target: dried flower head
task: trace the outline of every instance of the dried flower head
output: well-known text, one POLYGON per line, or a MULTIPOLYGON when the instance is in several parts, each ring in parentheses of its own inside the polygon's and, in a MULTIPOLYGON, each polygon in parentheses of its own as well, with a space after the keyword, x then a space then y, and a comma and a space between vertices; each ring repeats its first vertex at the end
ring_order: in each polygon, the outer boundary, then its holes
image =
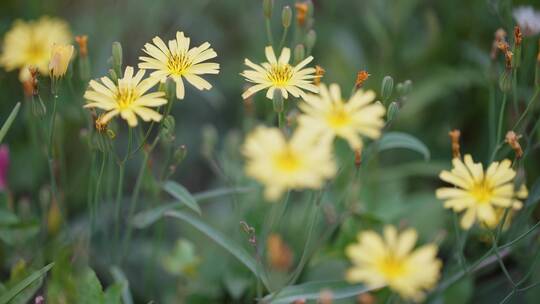
POLYGON ((515 26, 514 29, 514 40, 516 47, 518 47, 520 46, 522 42, 522 38, 523 38, 521 30, 519 26, 515 26))
POLYGON ((31 67, 27 69, 29 76, 25 76, 25 78, 22 82, 23 84, 23 88, 25 95, 29 97, 38 95, 38 77, 39 73, 37 69, 33 67, 31 67))
POLYGON ((296 19, 299 26, 303 26, 305 25, 309 10, 309 8, 308 4, 304 2, 300 2, 295 4, 296 12, 296 19))
POLYGON ((316 65, 315 68, 315 73, 314 84, 318 86, 320 84, 321 80, 325 74, 326 73, 325 69, 318 65, 316 65))
POLYGON ((86 35, 78 35, 80 36, 75 36, 75 40, 78 45, 79 49, 79 56, 83 58, 87 57, 88 55, 88 50, 87 46, 88 36, 86 35))
POLYGON ((460 148, 460 144, 459 142, 461 133, 460 130, 456 129, 452 130, 448 133, 451 139, 452 151, 453 158, 459 158, 461 157, 460 148))
POLYGON ((366 71, 364 70, 358 71, 355 83, 355 88, 357 89, 361 88, 365 81, 369 78, 370 74, 366 71))
POLYGON ((505 138, 505 142, 509 144, 510 146, 514 151, 517 159, 520 159, 523 155, 523 151, 519 142, 519 140, 522 136, 523 135, 518 135, 513 131, 508 131, 505 138))

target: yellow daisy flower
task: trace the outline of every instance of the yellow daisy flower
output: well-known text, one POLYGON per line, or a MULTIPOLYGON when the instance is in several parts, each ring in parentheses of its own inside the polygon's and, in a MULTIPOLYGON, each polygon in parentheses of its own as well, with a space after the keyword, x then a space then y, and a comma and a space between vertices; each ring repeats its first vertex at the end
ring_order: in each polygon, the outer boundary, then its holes
POLYGON ((99 124, 105 124, 112 118, 119 115, 126 121, 130 127, 135 127, 138 123, 137 116, 141 117, 143 121, 161 121, 162 115, 149 108, 154 107, 158 107, 167 103, 164 92, 155 92, 144 94, 150 89, 157 84, 157 80, 149 78, 142 80, 145 74, 144 70, 140 70, 134 76, 134 69, 128 66, 125 70, 123 78, 118 80, 118 84, 115 84, 109 77, 101 77, 101 83, 91 80, 89 84, 90 88, 84 93, 84 98, 90 101, 83 107, 88 108, 98 108, 106 112, 100 119, 99 124))
POLYGON ((289 63, 291 52, 289 48, 283 48, 278 60, 272 47, 268 45, 265 49, 265 54, 268 61, 260 65, 256 64, 245 58, 245 64, 254 70, 244 70, 241 74, 247 81, 256 84, 249 88, 242 94, 242 98, 246 99, 255 93, 262 90, 267 89, 266 97, 272 99, 276 89, 280 90, 284 99, 288 99, 288 92, 295 97, 305 97, 304 90, 310 91, 314 93, 318 93, 318 88, 312 84, 315 77, 316 68, 303 68, 314 59, 311 55, 293 67, 289 63))
POLYGON ((371 287, 381 287, 387 285, 404 299, 418 301, 424 299, 425 291, 433 288, 439 279, 442 262, 436 258, 438 247, 434 244, 428 244, 413 250, 418 237, 415 229, 408 229, 399 234, 394 226, 385 226, 382 237, 374 231, 359 232, 358 237, 358 242, 347 246, 345 252, 353 265, 346 274, 347 281, 354 283, 362 282, 371 287))
POLYGON ((319 87, 320 95, 307 94, 304 98, 304 102, 299 105, 300 109, 304 112, 298 119, 300 127, 309 130, 327 140, 332 140, 336 137, 340 137, 345 139, 353 149, 360 149, 362 145, 361 135, 371 138, 378 138, 381 133, 381 129, 384 125, 385 107, 378 103, 373 103, 375 96, 374 91, 367 91, 359 90, 346 102, 342 99, 340 88, 337 84, 331 84, 329 88, 322 83, 319 87))
POLYGON ((334 176, 336 172, 336 166, 332 157, 330 146, 319 144, 313 141, 300 132, 295 132, 290 140, 286 139, 282 132, 276 128, 269 128, 260 126, 248 135, 242 149, 247 160, 246 173, 265 185, 265 198, 271 201, 275 201, 288 189, 295 189, 308 188, 315 189, 320 188, 325 180, 334 176))
POLYGON ((70 43, 72 39, 68 24, 62 20, 48 17, 43 17, 35 21, 15 21, 11 29, 5 35, 3 46, 3 51, 0 57, 0 63, 8 72, 20 68, 20 80, 24 81, 30 78, 29 67, 36 67, 41 74, 45 75, 49 74, 49 62, 52 50, 53 44, 65 45, 70 43))
POLYGON ((522 207, 522 203, 515 197, 526 198, 526 191, 518 195, 514 188, 514 178, 517 174, 511 167, 511 161, 506 159, 501 162, 493 162, 484 173, 484 171, 481 163, 474 163, 471 155, 465 155, 464 161, 458 158, 453 159, 453 169, 450 171, 443 170, 439 176, 442 180, 454 185, 456 187, 444 187, 437 190, 436 193, 437 198, 445 200, 444 207, 451 209, 455 212, 461 212, 466 210, 461 222, 462 229, 468 229, 473 225, 476 220, 490 227, 498 225, 497 208, 509 208, 518 209, 522 207))
POLYGON ((139 63, 139 68, 144 69, 155 70, 149 76, 163 82, 168 78, 174 79, 176 86, 176 95, 178 99, 184 99, 185 93, 183 78, 200 90, 208 90, 212 88, 211 84, 199 76, 203 74, 218 74, 220 67, 218 63, 205 63, 204 61, 217 57, 216 52, 210 47, 210 43, 206 42, 197 47, 190 48, 190 38, 184 36, 184 32, 176 32, 176 39, 168 41, 168 47, 161 38, 156 36, 152 39, 153 44, 147 42, 142 50, 151 57, 143 56, 138 58, 143 62, 139 63))

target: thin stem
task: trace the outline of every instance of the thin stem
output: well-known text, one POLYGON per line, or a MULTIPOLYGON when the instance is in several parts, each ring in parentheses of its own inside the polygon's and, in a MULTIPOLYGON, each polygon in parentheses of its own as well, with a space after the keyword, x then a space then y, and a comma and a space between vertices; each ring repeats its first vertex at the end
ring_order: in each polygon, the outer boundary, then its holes
MULTIPOLYGON (((99 172, 98 174, 94 196, 94 215, 99 209, 98 204, 100 200, 101 194, 101 188, 102 180, 104 172, 104 169, 107 162, 107 154, 103 153, 99 172)), ((95 227, 95 218, 93 218, 92 217, 91 228, 93 232, 93 227, 95 227)))
POLYGON ((285 116, 284 111, 280 111, 282 112, 278 112, 278 126, 280 129, 284 129, 285 127, 285 116))
POLYGON ((271 21, 268 17, 267 19, 266 17, 265 22, 266 29, 268 41, 271 47, 274 43, 273 40, 273 36, 271 26, 271 21))
POLYGON ((289 28, 290 27, 285 27, 287 28, 284 28, 281 40, 279 45, 279 49, 282 50, 285 44, 286 39, 288 34, 289 28))
POLYGON ((540 89, 538 88, 537 88, 534 93, 531 99, 528 103, 526 108, 522 114, 517 121, 512 129, 515 130, 520 124, 526 116, 532 107, 535 101, 540 93, 540 89))
POLYGON ((507 94, 505 93, 504 92, 501 106, 500 110, 497 128, 496 142, 500 142, 501 140, 502 129, 503 125, 505 109, 506 109, 507 98, 507 94))
POLYGON ((55 203, 59 203, 58 200, 58 195, 55 175, 54 172, 54 158, 53 154, 54 150, 54 135, 56 116, 57 106, 57 102, 58 96, 55 89, 53 89, 53 108, 49 127, 48 150, 47 154, 49 171, 51 186, 52 199, 55 203))
POLYGON ((120 210, 122 195, 122 190, 123 182, 125 171, 125 161, 123 160, 118 163, 119 176, 118 179, 116 196, 115 205, 115 232, 114 234, 115 244, 118 244, 119 239, 120 217, 120 210))

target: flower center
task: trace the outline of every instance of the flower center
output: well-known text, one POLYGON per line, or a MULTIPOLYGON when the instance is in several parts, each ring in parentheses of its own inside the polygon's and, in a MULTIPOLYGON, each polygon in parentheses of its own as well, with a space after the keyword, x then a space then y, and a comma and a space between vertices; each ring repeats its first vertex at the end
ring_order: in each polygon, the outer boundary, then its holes
POLYGON ((117 93, 115 97, 115 99, 117 103, 120 110, 124 109, 129 108, 132 104, 138 97, 134 90, 129 88, 120 88, 117 93))
POLYGON ((280 170, 286 172, 293 172, 299 169, 301 164, 301 162, 300 158, 291 151, 288 147, 284 152, 277 154, 274 159, 275 166, 280 170))
POLYGON ((347 125, 350 124, 350 115, 342 108, 344 107, 339 107, 335 108, 328 114, 327 119, 329 125, 333 128, 337 129, 347 125))
POLYGON ((470 192, 477 202, 481 204, 488 203, 489 203, 493 195, 493 191, 491 187, 488 187, 484 181, 481 182, 476 184, 471 188, 470 192))
POLYGON ((386 277, 390 279, 396 278, 402 276, 406 270, 406 269, 404 261, 391 255, 386 257, 380 262, 379 266, 380 270, 384 275, 386 277))
POLYGON ((40 44, 36 43, 31 43, 27 50, 27 54, 28 58, 29 61, 35 64, 40 63, 45 60, 46 56, 47 56, 46 51, 40 44))
POLYGON ((277 87, 282 87, 287 86, 293 75, 293 71, 291 66, 288 64, 276 64, 278 65, 273 65, 270 69, 267 76, 269 81, 272 82, 273 85, 277 87))
POLYGON ((186 53, 181 53, 177 54, 171 55, 168 58, 167 67, 169 71, 172 75, 181 76, 186 72, 189 67, 191 67, 192 63, 190 59, 187 55, 186 53))

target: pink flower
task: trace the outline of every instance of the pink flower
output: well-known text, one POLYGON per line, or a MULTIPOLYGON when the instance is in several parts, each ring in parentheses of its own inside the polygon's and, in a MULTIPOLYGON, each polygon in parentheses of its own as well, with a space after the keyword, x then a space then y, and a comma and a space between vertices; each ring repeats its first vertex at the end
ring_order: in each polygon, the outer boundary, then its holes
POLYGON ((0 191, 2 191, 6 189, 7 185, 7 177, 9 166, 9 149, 7 145, 0 145, 0 191))

